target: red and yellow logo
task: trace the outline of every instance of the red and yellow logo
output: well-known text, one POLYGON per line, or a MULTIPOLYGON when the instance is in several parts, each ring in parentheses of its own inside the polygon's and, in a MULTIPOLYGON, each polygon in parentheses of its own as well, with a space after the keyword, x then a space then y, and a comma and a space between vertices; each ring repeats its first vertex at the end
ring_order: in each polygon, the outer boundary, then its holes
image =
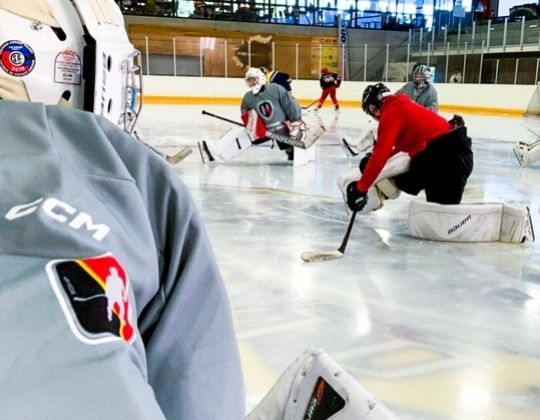
POLYGON ((98 344, 118 340, 123 340, 130 343, 134 340, 136 332, 132 322, 132 306, 130 302, 130 285, 127 273, 115 257, 109 253, 100 257, 65 260, 55 260, 48 263, 46 268, 51 285, 58 299, 72 332, 82 341, 88 344, 98 344))

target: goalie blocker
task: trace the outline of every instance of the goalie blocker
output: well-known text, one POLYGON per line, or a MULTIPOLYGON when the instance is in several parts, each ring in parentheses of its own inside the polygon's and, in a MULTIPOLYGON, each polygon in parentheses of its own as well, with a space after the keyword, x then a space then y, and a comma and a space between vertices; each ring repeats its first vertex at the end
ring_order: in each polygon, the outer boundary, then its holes
POLYGON ((384 406, 378 402, 344 370, 322 350, 312 349, 307 351, 293 362, 280 377, 262 401, 247 415, 246 420, 308 420, 315 419, 324 420, 328 419, 337 420, 396 420, 395 416, 384 406))
POLYGON ((480 242, 497 241, 513 243, 522 243, 527 239, 534 240, 534 232, 528 208, 524 206, 519 207, 501 203, 485 203, 450 205, 444 205, 414 201, 410 203, 409 214, 409 232, 414 237, 439 241, 464 242, 480 242))

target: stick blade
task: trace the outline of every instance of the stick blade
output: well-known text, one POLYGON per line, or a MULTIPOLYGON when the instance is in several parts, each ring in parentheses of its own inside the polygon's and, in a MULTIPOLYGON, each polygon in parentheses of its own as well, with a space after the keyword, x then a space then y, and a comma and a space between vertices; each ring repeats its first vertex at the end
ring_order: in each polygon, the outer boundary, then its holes
POLYGON ((183 147, 179 152, 175 154, 170 156, 166 156, 166 161, 174 165, 178 163, 192 153, 192 151, 191 147, 183 147))
POLYGON ((337 250, 335 251, 328 251, 324 252, 308 251, 301 253, 301 259, 305 262, 316 262, 330 260, 338 259, 343 257, 343 253, 337 250))

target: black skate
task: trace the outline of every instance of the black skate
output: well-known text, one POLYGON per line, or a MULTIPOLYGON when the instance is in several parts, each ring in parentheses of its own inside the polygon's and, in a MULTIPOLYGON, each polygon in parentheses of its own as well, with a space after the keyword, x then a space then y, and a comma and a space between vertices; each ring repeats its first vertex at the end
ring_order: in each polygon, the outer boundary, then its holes
POLYGON ((200 154, 203 164, 206 163, 207 158, 209 162, 213 162, 215 160, 211 153, 210 152, 206 143, 206 141, 202 140, 204 141, 198 142, 198 146, 200 154))

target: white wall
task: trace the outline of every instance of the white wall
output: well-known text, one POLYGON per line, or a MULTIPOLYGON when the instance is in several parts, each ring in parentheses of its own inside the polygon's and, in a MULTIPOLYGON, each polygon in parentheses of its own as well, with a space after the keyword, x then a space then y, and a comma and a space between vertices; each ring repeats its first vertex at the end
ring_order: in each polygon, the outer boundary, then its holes
MULTIPOLYGON (((440 106, 461 107, 465 110, 473 110, 491 112, 524 112, 537 86, 531 85, 444 84, 436 84, 440 106)), ((238 98, 239 102, 247 89, 243 79, 237 78, 210 78, 188 77, 150 76, 144 76, 144 95, 155 102, 171 100, 175 98, 192 99, 198 101, 219 102, 220 98, 238 98)), ((294 94, 297 99, 311 102, 319 97, 321 91, 317 80, 294 80, 292 85, 294 94)), ((338 92, 338 100, 360 102, 362 93, 366 85, 373 82, 344 82, 338 92)), ((401 87, 404 83, 388 83, 387 86, 393 91, 401 87)))

